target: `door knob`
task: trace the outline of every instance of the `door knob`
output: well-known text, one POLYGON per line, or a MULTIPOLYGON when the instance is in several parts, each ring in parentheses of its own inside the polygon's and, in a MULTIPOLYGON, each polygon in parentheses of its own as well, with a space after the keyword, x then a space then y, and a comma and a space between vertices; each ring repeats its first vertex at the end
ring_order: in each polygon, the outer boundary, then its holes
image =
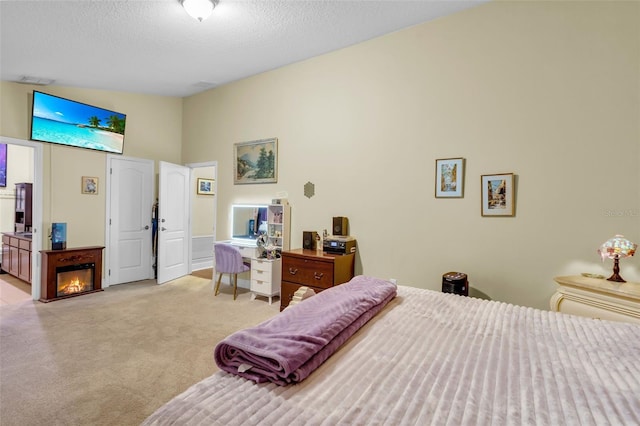
POLYGON ((144 229, 146 230, 150 229, 149 228, 148 224, 147 227, 146 225, 144 229))

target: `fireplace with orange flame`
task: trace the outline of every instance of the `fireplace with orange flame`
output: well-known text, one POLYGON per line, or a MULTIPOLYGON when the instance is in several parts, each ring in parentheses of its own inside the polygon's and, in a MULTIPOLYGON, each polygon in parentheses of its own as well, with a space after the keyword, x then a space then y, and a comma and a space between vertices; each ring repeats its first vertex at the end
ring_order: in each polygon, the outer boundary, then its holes
POLYGON ((95 267, 95 263, 86 263, 82 264, 59 267, 56 270, 56 279, 57 283, 56 290, 56 297, 61 297, 94 290, 93 289, 93 278, 95 267))
POLYGON ((102 271, 102 254, 103 246, 93 246, 58 250, 42 250, 41 296, 39 300, 45 302, 101 291, 102 271))

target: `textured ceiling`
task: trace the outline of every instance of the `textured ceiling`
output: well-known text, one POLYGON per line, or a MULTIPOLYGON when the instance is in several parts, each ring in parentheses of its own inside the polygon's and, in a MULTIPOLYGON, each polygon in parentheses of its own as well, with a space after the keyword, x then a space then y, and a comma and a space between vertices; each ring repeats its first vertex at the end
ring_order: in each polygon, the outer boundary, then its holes
POLYGON ((178 0, 60 1, 0 0, 0 79, 7 81, 17 81, 26 76, 53 80, 56 85, 183 97, 223 84, 316 56, 471 7, 487 0, 458 0, 314 1, 284 0, 277 1, 221 0, 207 21, 199 22, 187 15, 178 0))

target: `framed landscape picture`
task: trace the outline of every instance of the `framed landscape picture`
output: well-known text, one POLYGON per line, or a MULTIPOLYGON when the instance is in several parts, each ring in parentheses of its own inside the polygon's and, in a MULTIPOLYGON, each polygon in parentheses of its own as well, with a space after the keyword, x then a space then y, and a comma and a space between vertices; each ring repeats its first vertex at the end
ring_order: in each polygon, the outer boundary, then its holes
POLYGON ((463 198, 464 182, 464 158, 450 158, 448 159, 436 159, 436 166, 435 189, 435 198, 463 198))
POLYGON ((277 183, 278 153, 278 149, 277 138, 271 138, 234 144, 234 184, 277 183))
POLYGON ((481 175, 482 212, 482 216, 514 216, 515 212, 514 183, 514 173, 503 173, 505 174, 481 175))

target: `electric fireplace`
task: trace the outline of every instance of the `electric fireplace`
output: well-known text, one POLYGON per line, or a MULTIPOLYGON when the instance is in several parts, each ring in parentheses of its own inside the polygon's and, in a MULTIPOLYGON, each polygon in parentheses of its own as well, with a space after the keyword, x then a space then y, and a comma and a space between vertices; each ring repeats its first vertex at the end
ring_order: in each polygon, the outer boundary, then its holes
POLYGON ((94 290, 93 278, 95 267, 95 263, 84 263, 82 264, 56 267, 56 297, 61 297, 94 290))
POLYGON ((41 294, 40 301, 45 302, 101 291, 102 263, 102 246, 94 246, 71 249, 59 250, 41 250, 42 256, 41 294))

